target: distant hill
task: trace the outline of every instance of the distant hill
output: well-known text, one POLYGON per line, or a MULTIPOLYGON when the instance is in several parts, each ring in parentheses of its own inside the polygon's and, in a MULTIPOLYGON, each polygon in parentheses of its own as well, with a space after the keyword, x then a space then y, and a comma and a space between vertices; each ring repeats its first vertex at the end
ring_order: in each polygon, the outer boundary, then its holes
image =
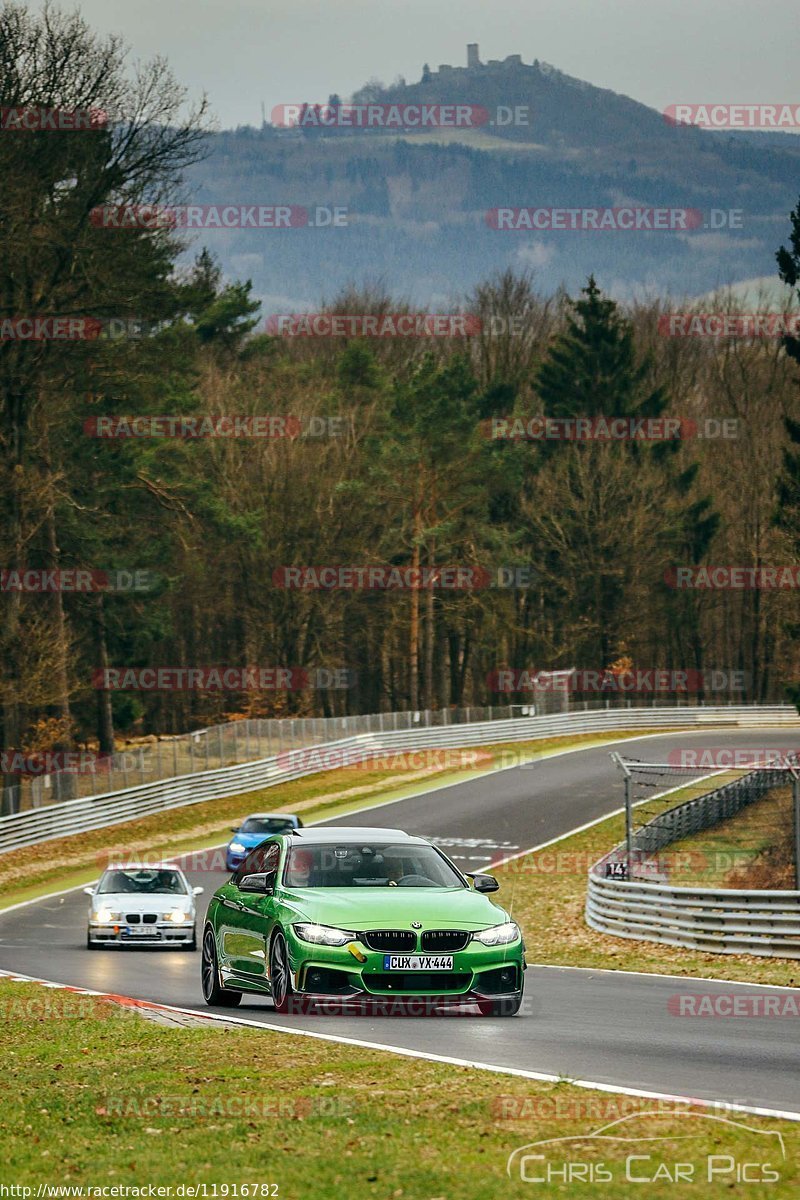
POLYGON ((351 102, 387 105, 469 105, 485 107, 491 119, 476 128, 440 128, 424 130, 281 128, 268 124, 213 135, 211 157, 193 171, 190 182, 197 203, 339 205, 349 208, 347 228, 207 231, 197 238, 219 254, 227 274, 251 278, 267 312, 313 307, 348 283, 380 277, 395 294, 432 307, 446 304, 494 271, 509 266, 533 268, 542 291, 564 284, 574 292, 593 270, 602 286, 622 296, 641 292, 695 296, 739 280, 773 274, 775 250, 788 234, 788 215, 800 195, 800 140, 786 135, 721 134, 670 126, 658 112, 629 98, 570 77, 544 63, 523 64, 517 55, 498 63, 480 64, 474 47, 471 67, 446 67, 424 72, 419 82, 385 87, 370 83, 351 102), (500 207, 616 207, 624 205, 702 210, 702 227, 688 232, 497 231, 486 223, 486 211, 500 207), (715 228, 708 213, 741 210, 741 228, 715 228), (528 124, 491 124, 499 105, 504 116, 518 108, 527 112, 528 124))

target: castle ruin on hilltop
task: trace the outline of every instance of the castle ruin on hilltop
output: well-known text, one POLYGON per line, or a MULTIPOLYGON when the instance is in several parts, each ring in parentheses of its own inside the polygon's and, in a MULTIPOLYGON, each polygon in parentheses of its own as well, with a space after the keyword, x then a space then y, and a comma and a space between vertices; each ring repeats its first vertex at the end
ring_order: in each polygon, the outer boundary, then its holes
MULTIPOLYGON (((509 55, 503 60, 490 60, 486 63, 481 62, 479 56, 479 47, 477 43, 469 43, 467 47, 467 66, 463 67, 440 64, 437 71, 430 71, 427 77, 428 82, 440 78, 458 76, 479 72, 483 73, 500 69, 506 70, 525 67, 521 55, 509 55)), ((537 60, 532 66, 538 69, 539 65, 537 60)))

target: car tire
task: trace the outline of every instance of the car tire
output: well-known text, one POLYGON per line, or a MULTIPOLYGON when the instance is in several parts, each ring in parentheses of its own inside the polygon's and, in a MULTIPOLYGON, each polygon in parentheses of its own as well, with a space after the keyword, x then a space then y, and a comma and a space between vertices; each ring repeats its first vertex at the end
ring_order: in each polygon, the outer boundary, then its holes
POLYGON ((212 927, 207 926, 204 934, 201 967, 201 981, 204 1000, 208 1006, 236 1007, 241 1002, 242 996, 241 992, 224 989, 220 982, 215 937, 212 927))
POLYGON ((90 951, 94 951, 100 948, 99 947, 98 943, 92 941, 87 930, 86 949, 90 951))
POLYGON ((271 990, 275 1012, 282 1014, 288 1013, 292 1008, 293 994, 289 969, 288 954, 285 938, 282 933, 277 933, 273 938, 270 946, 269 963, 271 990))
POLYGON ((522 1003, 523 993, 522 990, 511 996, 506 996, 496 1000, 479 1000, 479 1007, 482 1014, 486 1016, 501 1017, 512 1017, 518 1013, 522 1003))
POLYGON ((189 943, 184 944, 183 948, 188 951, 197 951, 197 933, 196 926, 193 930, 192 938, 189 943))

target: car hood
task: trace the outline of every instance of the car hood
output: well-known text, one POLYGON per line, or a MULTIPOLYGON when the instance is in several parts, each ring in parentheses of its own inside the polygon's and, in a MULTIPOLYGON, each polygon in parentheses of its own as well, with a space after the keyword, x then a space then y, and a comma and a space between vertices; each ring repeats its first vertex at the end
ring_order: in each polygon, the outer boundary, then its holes
POLYGON ((194 897, 183 894, 168 894, 102 893, 91 898, 91 908, 107 907, 113 911, 140 913, 144 912, 167 913, 179 908, 189 911, 194 910, 194 897))
POLYGON ((469 930, 482 929, 510 919, 505 911, 483 894, 468 889, 382 887, 378 888, 349 888, 287 889, 281 893, 281 902, 295 913, 297 919, 349 929, 361 930, 411 927, 412 922, 420 922, 422 929, 447 928, 469 930))

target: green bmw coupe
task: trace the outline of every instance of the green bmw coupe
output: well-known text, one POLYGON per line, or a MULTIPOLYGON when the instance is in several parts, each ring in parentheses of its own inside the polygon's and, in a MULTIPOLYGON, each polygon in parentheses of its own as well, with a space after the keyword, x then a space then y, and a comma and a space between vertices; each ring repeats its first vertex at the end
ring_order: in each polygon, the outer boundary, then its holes
POLYGON ((250 852, 228 882, 216 891, 209 906, 202 942, 202 988, 207 1005, 237 1006, 245 992, 270 995, 278 1013, 295 1012, 334 1002, 345 1012, 366 1002, 373 1007, 413 999, 431 1013, 443 1005, 473 1004, 488 1015, 516 1015, 523 995, 524 945, 518 926, 483 893, 497 891, 498 882, 489 875, 464 876, 438 848, 425 839, 392 829, 313 827, 286 831, 268 838, 250 852))

